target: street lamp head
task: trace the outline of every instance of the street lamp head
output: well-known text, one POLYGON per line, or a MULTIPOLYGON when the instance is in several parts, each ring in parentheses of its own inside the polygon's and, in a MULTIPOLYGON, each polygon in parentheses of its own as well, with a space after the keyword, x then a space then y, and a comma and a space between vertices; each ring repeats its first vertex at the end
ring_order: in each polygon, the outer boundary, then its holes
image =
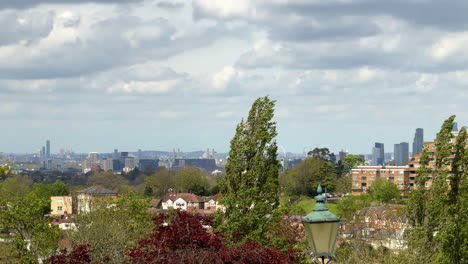
POLYGON ((319 257, 325 257, 330 258, 334 256, 335 244, 337 238, 340 218, 328 211, 328 209, 325 203, 325 197, 322 193, 322 189, 319 184, 317 190, 318 195, 314 198, 316 201, 315 207, 311 213, 301 219, 305 230, 308 243, 313 250, 314 256, 319 257))

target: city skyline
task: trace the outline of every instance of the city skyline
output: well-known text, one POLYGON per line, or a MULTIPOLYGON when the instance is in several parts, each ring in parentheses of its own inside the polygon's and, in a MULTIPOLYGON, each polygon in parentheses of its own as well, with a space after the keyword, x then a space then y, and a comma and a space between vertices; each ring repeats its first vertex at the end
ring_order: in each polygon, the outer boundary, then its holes
MULTIPOLYGON (((170 152, 174 149, 178 149, 183 152, 204 151, 207 146, 213 146, 208 143, 198 148, 192 149, 186 148, 183 146, 169 146, 166 148, 162 147, 148 148, 140 146, 127 148, 120 148, 115 145, 113 145, 111 149, 104 149, 98 150, 95 148, 89 150, 81 148, 76 149, 68 146, 77 145, 73 142, 67 146, 55 146, 51 148, 49 155, 56 154, 61 150, 72 150, 76 153, 82 153, 84 154, 92 152, 105 153, 113 153, 116 149, 120 150, 138 153, 138 150, 149 151, 165 151, 170 152)), ((316 144, 307 148, 305 147, 301 150, 295 151, 287 148, 278 142, 279 147, 278 151, 282 154, 284 149, 285 152, 298 154, 300 153, 304 153, 316 147, 326 147, 328 148, 337 155, 342 150, 350 151, 350 154, 360 154, 373 155, 372 146, 374 143, 370 142, 361 149, 365 149, 362 151, 354 151, 344 146, 339 146, 336 144, 330 146, 322 144, 316 144)), ((45 141, 46 144, 41 147, 40 144, 33 144, 29 151, 1 151, 4 153, 8 153, 25 154, 38 152, 39 153, 44 152, 44 155, 47 156, 47 147, 49 143, 49 149, 52 140, 49 139, 45 141), (37 145, 37 148, 33 147, 37 145)), ((398 139, 395 142, 387 140, 379 140, 385 144, 390 145, 398 144, 398 139)), ((423 138, 423 142, 431 142, 436 136, 436 132, 434 132, 434 137, 430 138, 423 138)), ((220 149, 219 153, 229 153, 229 148, 225 149, 220 149)), ((385 153, 394 153, 394 151, 385 151, 385 153)), ((420 130, 422 131, 425 129, 417 128, 416 131, 420 130)), ((399 141, 406 141, 404 139, 399 141)))
POLYGON ((238 122, 247 116, 250 106, 257 97, 268 95, 277 102, 275 119, 278 123, 278 143, 288 152, 300 153, 317 147, 327 147, 336 153, 341 149, 348 149, 352 153, 369 153, 374 142, 382 142, 388 147, 400 142, 413 142, 414 128, 425 128, 425 140, 432 140, 445 119, 454 113, 460 126, 468 124, 468 50, 468 18, 463 11, 468 9, 468 2, 458 1, 443 3, 443 11, 439 1, 323 1, 173 0, 85 0, 3 0, 0 4, 0 25, 7 30, 0 32, 0 115, 2 126, 0 152, 31 153, 39 150, 47 139, 51 140, 53 154, 62 148, 84 153, 92 151, 111 152, 114 148, 131 150, 146 149, 171 150, 174 146, 188 151, 213 148, 226 153, 238 122))

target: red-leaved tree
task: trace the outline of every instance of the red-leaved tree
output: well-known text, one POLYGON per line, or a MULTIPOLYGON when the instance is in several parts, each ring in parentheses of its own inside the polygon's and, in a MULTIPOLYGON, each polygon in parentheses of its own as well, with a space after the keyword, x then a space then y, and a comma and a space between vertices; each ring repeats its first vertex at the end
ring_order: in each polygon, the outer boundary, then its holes
MULTIPOLYGON (((155 228, 154 232, 140 240, 137 246, 129 250, 128 254, 133 264, 180 264, 184 263, 199 264, 219 264, 223 263, 232 264, 272 264, 303 263, 305 259, 299 250, 290 249, 284 254, 272 246, 266 247, 256 242, 249 241, 241 245, 229 247, 221 234, 210 230, 213 223, 212 217, 183 211, 176 211, 175 215, 159 214, 154 218, 155 228)), ((71 252, 63 251, 58 255, 49 258, 45 263, 52 264, 84 264, 105 263, 105 261, 92 262, 91 249, 86 245, 80 245, 71 252)))
POLYGON ((212 217, 181 211, 177 211, 173 217, 161 214, 155 217, 155 232, 144 238, 140 241, 138 246, 130 250, 129 255, 132 259, 132 264, 141 264, 145 263, 162 264, 191 263, 200 264, 233 263, 249 263, 256 264, 269 263, 273 264, 288 263, 302 263, 300 252, 291 249, 288 253, 285 254, 280 252, 273 247, 266 247, 256 242, 251 241, 239 246, 227 247, 225 242, 221 234, 217 232, 212 232, 209 228, 212 224, 212 217))

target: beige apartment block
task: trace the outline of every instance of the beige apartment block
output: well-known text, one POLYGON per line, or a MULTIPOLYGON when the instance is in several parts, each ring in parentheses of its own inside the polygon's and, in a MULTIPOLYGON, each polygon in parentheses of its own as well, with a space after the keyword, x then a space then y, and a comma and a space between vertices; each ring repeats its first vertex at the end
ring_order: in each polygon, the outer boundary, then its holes
POLYGON ((351 170, 352 180, 352 195, 359 195, 362 193, 367 193, 373 181, 377 179, 383 179, 391 182, 397 185, 400 190, 405 194, 409 187, 409 166, 359 166, 351 170))
POLYGON ((72 197, 70 196, 52 196, 51 199, 51 215, 64 215, 66 211, 67 214, 72 214, 73 212, 72 205, 72 197))

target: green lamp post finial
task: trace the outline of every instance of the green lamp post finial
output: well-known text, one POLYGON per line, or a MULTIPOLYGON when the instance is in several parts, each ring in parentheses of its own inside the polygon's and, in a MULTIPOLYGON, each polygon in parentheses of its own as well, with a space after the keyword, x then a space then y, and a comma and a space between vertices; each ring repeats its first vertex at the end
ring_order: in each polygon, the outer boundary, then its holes
POLYGON ((318 194, 321 194, 323 192, 320 184, 318 184, 317 191, 318 194))

